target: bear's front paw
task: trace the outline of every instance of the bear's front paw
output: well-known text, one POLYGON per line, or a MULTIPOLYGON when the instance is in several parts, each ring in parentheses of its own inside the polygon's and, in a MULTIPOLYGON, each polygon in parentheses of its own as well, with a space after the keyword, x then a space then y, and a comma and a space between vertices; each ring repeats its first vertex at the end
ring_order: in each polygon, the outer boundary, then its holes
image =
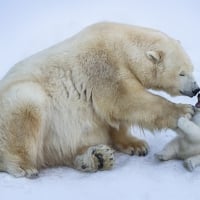
POLYGON ((194 114, 194 107, 192 105, 186 104, 177 104, 178 109, 178 113, 179 117, 185 117, 189 119, 191 119, 194 114))
POLYGON ((117 144, 116 147, 118 151, 131 155, 144 156, 148 154, 149 148, 149 147, 146 141, 137 139, 133 139, 129 141, 127 141, 127 143, 124 142, 120 144, 117 144))

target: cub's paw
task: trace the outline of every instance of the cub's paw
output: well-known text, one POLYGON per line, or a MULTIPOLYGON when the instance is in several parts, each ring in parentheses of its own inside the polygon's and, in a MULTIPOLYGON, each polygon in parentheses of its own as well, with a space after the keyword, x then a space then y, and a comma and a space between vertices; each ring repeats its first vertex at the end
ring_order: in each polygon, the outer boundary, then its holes
POLYGON ((108 170, 112 168, 114 163, 114 151, 113 149, 106 145, 100 144, 102 145, 98 145, 94 146, 88 148, 84 154, 76 156, 74 163, 74 167, 79 170, 87 172, 94 172, 98 170, 108 170))
POLYGON ((164 152, 158 152, 160 153, 156 153, 155 156, 158 160, 162 161, 166 161, 169 160, 169 156, 164 152))
POLYGON ((144 156, 148 154, 149 148, 149 147, 146 141, 133 138, 130 138, 133 140, 127 141, 127 143, 124 142, 116 145, 117 150, 124 153, 131 155, 144 156))
POLYGON ((181 117, 178 119, 178 123, 177 124, 179 128, 185 126, 183 125, 187 124, 189 119, 186 117, 181 117))
POLYGON ((195 166, 192 161, 192 160, 188 158, 188 159, 185 160, 183 164, 186 169, 191 172, 194 170, 195 166))
POLYGON ((194 107, 192 105, 186 104, 177 104, 178 111, 179 117, 185 117, 189 119, 191 119, 194 114, 195 110, 194 112, 194 107))

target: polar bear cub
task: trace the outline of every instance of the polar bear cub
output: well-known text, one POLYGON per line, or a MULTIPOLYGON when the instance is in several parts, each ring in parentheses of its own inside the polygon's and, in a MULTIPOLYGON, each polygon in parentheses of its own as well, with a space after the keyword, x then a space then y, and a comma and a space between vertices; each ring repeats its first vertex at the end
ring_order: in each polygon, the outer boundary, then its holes
POLYGON ((178 128, 176 132, 178 133, 178 136, 165 146, 163 150, 159 153, 155 155, 161 160, 164 161, 172 159, 183 159, 184 161, 184 165, 189 171, 193 171, 195 167, 199 166, 200 164, 200 94, 198 94, 198 101, 195 106, 195 114, 190 121, 187 117, 181 117, 178 121, 178 128))

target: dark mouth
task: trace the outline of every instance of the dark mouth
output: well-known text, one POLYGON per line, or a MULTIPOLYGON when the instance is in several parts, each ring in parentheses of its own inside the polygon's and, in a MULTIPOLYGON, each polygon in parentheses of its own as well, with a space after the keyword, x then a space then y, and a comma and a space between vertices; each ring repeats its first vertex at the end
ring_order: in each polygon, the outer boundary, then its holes
POLYGON ((197 108, 200 108, 200 102, 199 102, 195 104, 196 109, 197 108))
POLYGON ((197 98, 198 102, 194 105, 198 108, 200 108, 200 92, 197 96, 197 98))

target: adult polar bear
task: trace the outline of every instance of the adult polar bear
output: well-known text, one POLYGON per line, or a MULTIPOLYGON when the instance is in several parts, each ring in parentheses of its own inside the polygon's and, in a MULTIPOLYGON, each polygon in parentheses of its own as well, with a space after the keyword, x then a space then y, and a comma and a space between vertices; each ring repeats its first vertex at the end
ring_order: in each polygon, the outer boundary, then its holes
POLYGON ((151 88, 165 91, 172 95, 186 95, 192 97, 198 92, 199 88, 193 78, 192 73, 193 67, 187 55, 177 41, 158 31, 150 29, 114 23, 99 23, 85 29, 73 37, 55 46, 30 57, 16 64, 7 74, 0 84, 0 169, 17 177, 22 176, 32 177, 38 174, 38 170, 43 167, 61 165, 67 165, 83 171, 93 171, 111 168, 114 161, 112 148, 131 155, 146 155, 148 148, 147 143, 130 135, 128 129, 131 124, 136 124, 149 129, 176 128, 179 117, 193 113, 192 106, 172 103, 159 96, 149 93, 146 89, 151 88))

